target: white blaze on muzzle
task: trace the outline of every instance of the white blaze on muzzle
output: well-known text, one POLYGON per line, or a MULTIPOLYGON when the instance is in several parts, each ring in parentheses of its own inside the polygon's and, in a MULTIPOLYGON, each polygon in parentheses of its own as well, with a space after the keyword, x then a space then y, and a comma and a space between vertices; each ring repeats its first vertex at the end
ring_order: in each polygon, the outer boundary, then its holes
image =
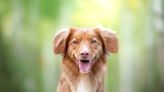
POLYGON ((90 71, 91 69, 91 60, 89 52, 89 48, 87 46, 83 45, 81 49, 80 54, 79 66, 80 70, 82 73, 86 73, 90 71))
POLYGON ((89 50, 87 46, 83 45, 82 49, 81 49, 80 53, 89 53, 89 50))

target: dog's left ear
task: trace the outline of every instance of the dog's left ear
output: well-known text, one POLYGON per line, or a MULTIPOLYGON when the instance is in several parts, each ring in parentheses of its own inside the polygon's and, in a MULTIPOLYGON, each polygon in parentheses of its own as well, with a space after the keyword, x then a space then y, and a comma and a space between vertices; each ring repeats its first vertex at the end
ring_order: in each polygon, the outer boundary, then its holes
POLYGON ((105 50, 108 52, 115 53, 118 51, 118 43, 116 35, 117 34, 110 29, 106 29, 102 27, 99 27, 95 29, 98 31, 102 38, 105 46, 105 50))

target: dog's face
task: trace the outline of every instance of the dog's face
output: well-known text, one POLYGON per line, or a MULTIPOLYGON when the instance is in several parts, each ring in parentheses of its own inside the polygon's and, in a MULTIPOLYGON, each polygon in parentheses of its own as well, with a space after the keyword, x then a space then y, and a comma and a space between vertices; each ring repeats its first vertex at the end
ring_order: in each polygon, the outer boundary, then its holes
POLYGON ((74 59, 74 60, 77 64, 78 65, 81 72, 86 73, 90 71, 92 66, 93 66, 96 61, 97 57, 98 59, 99 57, 103 52, 103 47, 102 42, 100 38, 97 33, 93 30, 89 29, 76 29, 72 34, 70 37, 69 41, 68 42, 68 55, 70 55, 70 57, 74 59))
POLYGON ((56 54, 60 54, 61 53, 64 55, 68 55, 77 65, 81 73, 87 73, 91 71, 92 67, 97 61, 100 57, 100 56, 109 52, 113 53, 117 52, 117 39, 114 33, 111 31, 107 29, 97 28, 87 28, 85 29, 71 28, 69 29, 65 29, 59 32, 56 36, 54 42, 55 48, 54 46, 54 51, 56 54))

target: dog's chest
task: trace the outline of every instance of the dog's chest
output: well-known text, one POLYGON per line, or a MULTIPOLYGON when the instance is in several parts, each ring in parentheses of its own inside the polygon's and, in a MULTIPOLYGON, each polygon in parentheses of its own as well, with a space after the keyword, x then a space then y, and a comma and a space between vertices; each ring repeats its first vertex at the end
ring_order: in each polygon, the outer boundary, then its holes
POLYGON ((94 84, 93 86, 90 79, 89 81, 89 78, 85 77, 84 77, 82 79, 81 77, 79 84, 77 86, 77 92, 95 92, 94 84))

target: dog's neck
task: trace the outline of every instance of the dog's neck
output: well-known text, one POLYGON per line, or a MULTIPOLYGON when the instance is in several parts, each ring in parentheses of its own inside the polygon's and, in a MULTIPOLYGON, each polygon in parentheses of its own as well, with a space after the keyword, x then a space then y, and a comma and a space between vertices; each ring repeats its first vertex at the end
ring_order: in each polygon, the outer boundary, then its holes
POLYGON ((75 92, 96 92, 96 88, 98 87, 97 83, 93 84, 94 83, 92 79, 89 78, 92 78, 87 75, 82 75, 81 77, 80 75, 79 82, 77 84, 77 91, 75 92))
POLYGON ((101 60, 99 59, 92 68, 92 70, 88 73, 82 73, 80 72, 78 67, 75 62, 72 62, 71 58, 67 57, 66 56, 63 60, 62 65, 64 66, 62 66, 64 71, 63 72, 64 76, 65 74, 66 79, 70 85, 71 90, 74 92, 96 92, 97 87, 98 89, 98 84, 103 82, 105 69, 106 68, 105 63, 106 63, 105 58, 101 58, 101 60))

